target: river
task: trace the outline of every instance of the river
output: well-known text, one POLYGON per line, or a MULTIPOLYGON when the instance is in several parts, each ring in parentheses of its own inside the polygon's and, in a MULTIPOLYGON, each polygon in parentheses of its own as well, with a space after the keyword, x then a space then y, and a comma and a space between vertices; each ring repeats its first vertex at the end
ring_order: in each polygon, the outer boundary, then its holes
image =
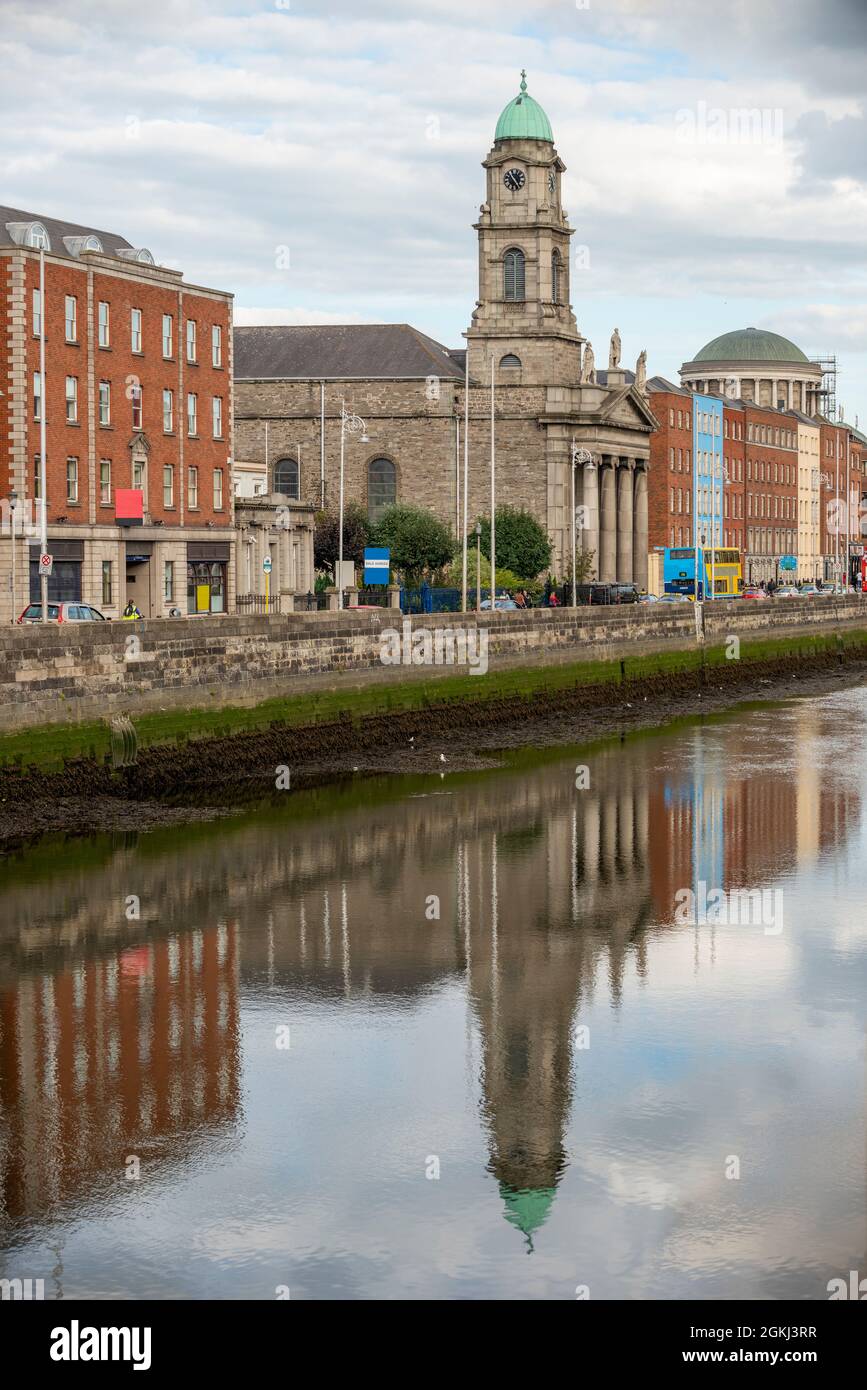
POLYGON ((867 690, 859 688, 820 698, 786 701, 581 748, 515 753, 501 771, 352 781, 324 791, 286 792, 227 820, 138 834, 45 840, 0 860, 0 1275, 43 1280, 46 1298, 827 1299, 827 1282, 865 1264, 865 1008, 867 961, 865 816, 867 690), (754 920, 731 920, 740 889, 763 903, 754 920))

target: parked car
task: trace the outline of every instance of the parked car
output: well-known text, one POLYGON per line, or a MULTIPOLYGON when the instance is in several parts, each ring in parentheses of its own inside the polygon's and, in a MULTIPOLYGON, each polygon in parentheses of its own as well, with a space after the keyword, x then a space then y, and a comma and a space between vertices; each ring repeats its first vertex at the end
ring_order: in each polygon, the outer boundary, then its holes
POLYGON ((800 592, 795 585, 783 585, 775 591, 774 597, 789 598, 796 598, 800 597, 800 592))
POLYGON ((741 596, 742 598, 751 600, 758 599, 766 599, 767 595, 764 591, 756 586, 746 586, 741 596))
MULTIPOLYGON (((70 602, 48 603, 48 621, 61 623, 66 622, 73 623, 95 621, 108 621, 100 611, 90 605, 79 602, 70 602)), ((20 625, 42 622, 42 603, 30 603, 17 620, 20 625)))
POLYGON ((692 600, 686 594, 678 593, 665 593, 658 598, 658 603, 690 603, 692 600))
MULTIPOLYGON (((508 611, 517 610, 517 606, 513 600, 509 598, 497 598, 495 602, 495 609, 498 611, 508 611)), ((491 606, 490 598, 482 601, 481 606, 482 610, 490 610, 491 606)))
POLYGON ((641 593, 638 597, 638 603, 655 603, 659 601, 659 596, 652 593, 641 593))
POLYGON ((821 592, 815 584, 806 584, 801 587, 799 592, 801 596, 811 596, 820 594, 821 592))

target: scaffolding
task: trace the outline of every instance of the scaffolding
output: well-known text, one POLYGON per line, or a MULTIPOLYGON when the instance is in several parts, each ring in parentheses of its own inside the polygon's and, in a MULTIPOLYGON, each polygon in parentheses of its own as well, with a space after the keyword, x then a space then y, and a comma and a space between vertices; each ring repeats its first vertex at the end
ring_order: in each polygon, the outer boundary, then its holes
POLYGON ((837 358, 835 354, 829 355, 818 355, 811 358, 812 362, 821 367, 822 371, 822 384, 817 393, 821 403, 820 408, 821 412, 827 419, 832 420, 836 419, 837 409, 836 397, 837 379, 837 358))

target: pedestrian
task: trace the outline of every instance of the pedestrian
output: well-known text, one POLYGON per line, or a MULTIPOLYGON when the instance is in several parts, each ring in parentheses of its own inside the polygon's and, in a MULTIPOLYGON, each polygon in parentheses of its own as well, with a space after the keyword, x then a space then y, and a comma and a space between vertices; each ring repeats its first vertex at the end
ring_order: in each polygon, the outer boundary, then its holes
POLYGON ((142 619, 142 614, 138 609, 133 600, 129 599, 123 614, 123 619, 128 620, 142 619))

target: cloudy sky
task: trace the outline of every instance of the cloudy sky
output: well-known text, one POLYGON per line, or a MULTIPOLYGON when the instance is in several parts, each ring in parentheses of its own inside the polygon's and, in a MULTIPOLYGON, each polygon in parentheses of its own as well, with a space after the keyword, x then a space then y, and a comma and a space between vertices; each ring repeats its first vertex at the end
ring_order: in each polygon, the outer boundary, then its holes
POLYGON ((677 0, 675 23, 667 0, 151 0, 0 0, 0 202, 119 232, 197 282, 234 290, 238 322, 408 321, 451 346, 459 345, 477 294, 474 222, 485 187, 481 168, 500 110, 517 91, 521 66, 549 117, 565 164, 564 202, 576 231, 572 288, 578 323, 602 355, 613 325, 620 326, 627 364, 647 346, 650 370, 674 377, 679 364, 718 332, 753 324, 791 335, 808 354, 837 352, 840 362, 838 401, 867 425, 867 102, 864 95, 867 19, 866 0, 823 0, 821 7, 770 0, 677 0), (760 118, 746 124, 738 114, 751 108, 760 118))

